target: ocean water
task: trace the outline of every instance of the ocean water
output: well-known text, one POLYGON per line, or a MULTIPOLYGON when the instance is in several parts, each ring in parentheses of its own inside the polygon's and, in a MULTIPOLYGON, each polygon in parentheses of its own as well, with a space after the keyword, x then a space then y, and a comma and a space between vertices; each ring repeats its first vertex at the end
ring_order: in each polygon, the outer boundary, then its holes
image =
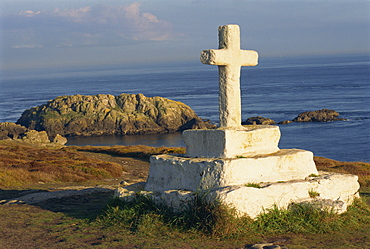
MULTIPOLYGON (((324 123, 293 123, 280 126, 282 136, 279 144, 279 148, 296 148, 310 150, 316 155, 344 161, 370 161, 370 55, 348 55, 346 56, 329 56, 261 58, 257 67, 242 67, 241 85, 242 95, 242 116, 243 120, 253 116, 261 116, 271 118, 276 121, 291 120, 302 112, 326 108, 336 110, 341 117, 349 120, 324 123)), ((0 83, 0 122, 16 122, 24 110, 45 103, 49 100, 61 95, 81 94, 86 95, 101 94, 142 93, 146 96, 160 96, 179 101, 188 105, 202 118, 217 124, 218 120, 218 74, 216 66, 202 65, 199 61, 185 64, 128 67, 120 66, 107 66, 103 68, 81 68, 65 71, 43 72, 31 71, 14 74, 10 73, 2 75, 0 83)), ((119 144, 124 145, 145 144, 155 146, 184 146, 179 133, 171 134, 131 136, 120 136, 89 138, 69 138, 68 145, 112 145, 119 144)))

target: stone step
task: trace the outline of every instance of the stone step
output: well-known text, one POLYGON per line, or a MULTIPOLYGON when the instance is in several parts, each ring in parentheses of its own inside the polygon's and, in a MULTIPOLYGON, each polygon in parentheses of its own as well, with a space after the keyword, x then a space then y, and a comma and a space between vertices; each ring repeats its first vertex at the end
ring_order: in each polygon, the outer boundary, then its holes
MULTIPOLYGON (((246 214, 254 218, 265 210, 272 208, 276 205, 279 208, 285 208, 292 203, 310 203, 324 209, 328 208, 340 213, 345 212, 348 205, 352 204, 354 198, 359 197, 358 190, 359 188, 358 177, 354 175, 324 172, 318 172, 320 176, 308 177, 304 180, 295 180, 283 182, 276 182, 261 184, 261 187, 252 187, 245 185, 236 185, 210 189, 204 192, 208 201, 212 201, 219 200, 234 207, 241 214, 246 214)), ((143 184, 141 185, 141 193, 149 195, 154 200, 165 204, 172 207, 178 211, 185 209, 187 204, 197 195, 203 191, 189 191, 177 189, 173 189, 164 191, 149 191, 143 190, 143 184)), ((124 200, 131 200, 136 194, 139 189, 128 186, 127 187, 116 189, 115 196, 124 200)))
POLYGON ((267 182, 286 181, 297 179, 304 179, 311 174, 317 174, 317 170, 313 158, 313 153, 308 151, 295 149, 286 149, 267 155, 260 155, 252 157, 240 158, 219 158, 215 159, 205 158, 189 158, 181 156, 171 155, 160 155, 152 156, 150 160, 151 164, 146 189, 152 191, 163 191, 173 189, 178 189, 194 191, 241 184, 267 182))
POLYGON ((245 126, 241 126, 240 129, 230 129, 224 128, 205 130, 187 130, 183 132, 183 140, 187 147, 186 151, 186 156, 191 157, 222 158, 231 158, 241 156, 252 156, 260 154, 268 154, 273 153, 279 150, 278 145, 281 133, 278 126, 268 125, 247 125, 245 126))

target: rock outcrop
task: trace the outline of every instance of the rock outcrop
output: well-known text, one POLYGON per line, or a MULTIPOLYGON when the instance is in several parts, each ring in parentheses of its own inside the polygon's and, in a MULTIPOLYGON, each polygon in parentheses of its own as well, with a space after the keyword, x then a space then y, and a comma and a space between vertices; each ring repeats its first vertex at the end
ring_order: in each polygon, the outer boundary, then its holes
MULTIPOLYGON (((326 122, 339 121, 343 121, 348 120, 343 118, 338 118, 339 114, 339 113, 333 110, 325 109, 321 109, 323 110, 309 111, 301 113, 295 118, 292 120, 287 120, 279 122, 277 123, 282 125, 287 124, 294 122, 326 122)), ((251 117, 246 120, 247 121, 242 122, 242 125, 267 125, 276 124, 274 120, 267 118, 258 116, 256 117, 251 117)))
POLYGON ((25 127, 11 122, 3 122, 1 123, 0 124, 0 140, 11 139, 18 139, 29 130, 25 127))
POLYGON ((246 120, 247 121, 242 122, 242 125, 269 125, 276 124, 276 122, 274 120, 267 118, 259 116, 255 117, 251 117, 246 120))
POLYGON ((90 136, 113 135, 140 134, 146 134, 163 133, 181 131, 187 129, 197 129, 214 128, 209 122, 201 120, 190 107, 180 102, 173 101, 162 97, 146 97, 142 94, 123 94, 116 96, 105 94, 100 94, 88 96, 82 95, 60 96, 43 105, 26 110, 16 123, 38 131, 45 131, 51 136, 58 134, 65 136, 90 136))
MULTIPOLYGON (((48 135, 46 131, 40 131, 32 130, 18 124, 17 124, 10 122, 2 122, 4 123, 0 123, 0 140, 4 140, 9 139, 34 144, 50 144, 51 142, 48 135)), ((52 143, 60 145, 63 145, 67 143, 67 139, 58 134, 57 133, 52 142, 52 143)))
POLYGON ((326 109, 322 109, 322 110, 311 111, 300 113, 297 117, 292 120, 294 122, 328 122, 335 121, 346 120, 347 119, 339 118, 338 119, 339 113, 333 110, 326 109))

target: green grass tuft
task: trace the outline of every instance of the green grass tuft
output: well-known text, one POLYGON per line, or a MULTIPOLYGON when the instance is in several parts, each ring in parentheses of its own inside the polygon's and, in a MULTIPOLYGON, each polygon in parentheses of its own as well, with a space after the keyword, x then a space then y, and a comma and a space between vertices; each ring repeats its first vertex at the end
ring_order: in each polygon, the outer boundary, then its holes
POLYGON ((244 185, 247 187, 259 188, 263 188, 262 187, 260 184, 256 183, 248 183, 244 185))
POLYGON ((154 203, 150 198, 138 194, 137 198, 130 202, 122 201, 116 199, 111 202, 106 209, 103 215, 98 216, 95 222, 99 225, 106 227, 114 226, 126 228, 135 233, 149 233, 153 235, 172 230, 186 232, 199 232, 205 235, 209 235, 223 237, 238 236, 250 231, 251 226, 245 226, 253 221, 247 217, 236 217, 236 210, 224 205, 219 202, 208 203, 202 195, 198 195, 188 206, 186 210, 180 213, 175 212, 170 208, 154 203))
POLYGON ((308 176, 310 177, 319 177, 319 175, 315 174, 313 174, 313 173, 308 176))
POLYGON ((278 209, 276 206, 270 209, 266 210, 266 212, 258 216, 254 224, 256 226, 256 230, 262 233, 284 234, 285 233, 307 233, 311 234, 324 233, 338 229, 343 226, 340 216, 329 210, 322 210, 308 203, 302 203, 298 204, 292 204, 286 209, 278 209))
POLYGON ((347 213, 339 215, 331 210, 323 210, 314 205, 308 203, 292 204, 287 209, 280 209, 276 206, 266 210, 254 220, 246 216, 238 216, 236 210, 218 201, 208 203, 203 195, 197 195, 184 212, 177 213, 165 206, 156 204, 148 197, 139 195, 136 199, 130 202, 115 200, 109 204, 104 214, 99 216, 95 222, 106 227, 123 227, 135 233, 157 236, 176 231, 177 232, 191 232, 200 233, 209 236, 214 236, 218 238, 241 238, 258 234, 264 235, 273 234, 320 234, 347 229, 355 228, 364 223, 369 222, 370 218, 370 209, 368 205, 359 199, 354 202, 349 208, 347 213))
POLYGON ((316 198, 320 196, 320 192, 319 194, 316 190, 312 189, 308 191, 308 193, 311 199, 312 198, 316 198))

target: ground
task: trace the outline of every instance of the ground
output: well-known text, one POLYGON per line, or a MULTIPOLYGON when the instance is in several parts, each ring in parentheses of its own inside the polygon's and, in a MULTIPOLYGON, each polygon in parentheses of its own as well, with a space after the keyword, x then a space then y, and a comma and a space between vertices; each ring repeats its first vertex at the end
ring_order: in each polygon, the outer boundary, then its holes
MULTIPOLYGON (((147 231, 143 233, 134 233, 120 227, 103 227, 90 222, 101 212, 112 196, 112 191, 84 195, 50 199, 30 205, 26 204, 20 204, 0 205, 0 248, 92 248, 227 248, 242 248, 247 244, 267 242, 274 242, 281 245, 285 245, 289 248, 370 248, 370 228, 368 223, 351 230, 324 234, 283 234, 271 235, 253 234, 245 238, 235 238, 221 239, 194 233, 181 233, 174 231, 164 231, 162 236, 158 237, 158 233, 147 231)), ((136 152, 128 152, 119 147, 109 150, 84 147, 85 149, 72 148, 70 153, 78 153, 88 160, 109 162, 120 165, 123 169, 122 174, 118 177, 102 179, 97 179, 79 182, 37 182, 26 186, 0 187, 0 200, 15 198, 31 192, 64 190, 83 187, 106 186, 112 189, 126 183, 130 184, 146 180, 149 168, 148 155, 153 152, 139 153, 143 148, 136 148, 136 152)), ((316 158, 318 165, 323 168, 328 167, 342 169, 350 166, 337 165, 336 161, 320 158, 316 158)), ((369 197, 370 193, 369 186, 361 189, 362 196, 369 197)), ((21 145, 18 149, 26 150, 21 145)), ((49 153, 54 153, 52 148, 49 153)), ((364 173, 368 175, 368 169, 364 173)), ((36 161, 41 159, 31 159, 36 161)), ((370 198, 366 198, 368 203, 370 198)))

